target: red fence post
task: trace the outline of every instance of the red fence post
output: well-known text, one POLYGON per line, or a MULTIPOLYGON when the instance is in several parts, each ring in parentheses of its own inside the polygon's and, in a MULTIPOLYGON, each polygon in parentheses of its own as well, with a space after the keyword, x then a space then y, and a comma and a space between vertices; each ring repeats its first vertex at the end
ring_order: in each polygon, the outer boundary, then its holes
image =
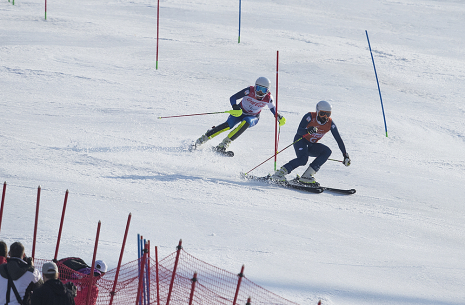
POLYGON ((242 279, 243 276, 244 278, 244 264, 241 269, 241 271, 238 275, 238 277, 239 277, 237 286, 234 299, 233 304, 234 305, 236 305, 236 303, 240 287, 242 279))
POLYGON ((141 271, 139 274, 138 293, 137 291, 136 305, 140 303, 140 300, 143 288, 142 286, 143 282, 144 274, 145 263, 147 256, 147 247, 146 245, 143 251, 145 252, 141 258, 141 271))
POLYGON ((156 269, 156 280, 157 298, 157 305, 160 305, 159 288, 159 274, 158 257, 158 253, 157 246, 155 246, 155 251, 156 269))
POLYGON ((101 221, 99 219, 97 230, 95 244, 94 248, 93 259, 92 261, 89 279, 89 284, 88 289, 87 300, 86 304, 90 304, 90 299, 92 290, 94 273, 95 263, 97 250, 99 238, 100 229, 101 225, 101 221))
POLYGON ((197 272, 195 272, 193 278, 190 280, 192 281, 190 297, 189 301, 189 305, 192 305, 194 293, 195 287, 197 280, 197 272))
POLYGON ((33 243, 32 252, 31 256, 34 261, 35 253, 36 238, 37 232, 38 220, 39 208, 40 198, 41 188, 39 184, 38 189, 37 195, 36 212, 35 219, 34 232, 33 243))
POLYGON ((115 276, 115 279, 112 290, 110 293, 111 296, 110 299, 109 305, 112 305, 113 300, 118 279, 120 268, 122 263, 122 259, 125 247, 127 237, 130 223, 132 215, 131 216, 131 212, 128 216, 128 218, 124 236, 121 250, 117 268, 115 276))
POLYGON ((152 303, 150 301, 150 240, 148 240, 147 243, 147 276, 146 274, 147 280, 147 284, 146 282, 147 288, 147 300, 148 304, 152 303))
POLYGON ((54 260, 56 263, 57 259, 58 253, 60 241, 61 239, 62 230, 65 214, 67 202, 69 190, 66 190, 63 207, 61 220, 59 230, 57 241, 55 254, 54 256, 54 260))
POLYGON ((7 184, 5 180, 3 187, 2 197, 0 211, 0 233, 1 231, 1 227, 2 219, 3 215, 4 205, 6 190, 6 186, 7 184))
POLYGON ((173 270, 171 282, 170 284, 168 296, 166 305, 169 305, 170 300, 173 286, 176 274, 177 265, 179 260, 180 252, 182 248, 182 240, 181 238, 177 247, 177 253, 173 270))

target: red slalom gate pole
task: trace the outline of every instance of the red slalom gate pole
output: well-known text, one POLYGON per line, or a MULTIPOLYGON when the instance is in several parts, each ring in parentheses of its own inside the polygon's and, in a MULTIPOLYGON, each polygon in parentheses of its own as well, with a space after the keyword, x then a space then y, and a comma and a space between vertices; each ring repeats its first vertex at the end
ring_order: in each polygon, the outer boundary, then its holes
POLYGON ((189 301, 189 305, 192 305, 194 293, 195 287, 195 285, 197 281, 197 272, 195 272, 193 278, 190 280, 192 281, 191 290, 189 301))
POLYGON ((279 49, 277 52, 276 72, 276 104, 275 123, 275 146, 274 153, 275 151, 274 158, 274 169, 276 172, 277 166, 277 153, 275 152, 278 152, 278 140, 279 142, 278 135, 278 77, 279 57, 279 49))
POLYGON ((158 54, 159 38, 159 12, 160 8, 159 4, 159 0, 158 0, 157 9, 157 38, 156 55, 156 69, 158 69, 158 54))
POLYGON ((128 216, 128 218, 124 236, 121 250, 117 268, 115 276, 115 279, 112 290, 110 293, 111 296, 110 299, 109 305, 112 305, 113 300, 117 283, 121 265, 126 242, 129 228, 130 223, 132 215, 131 212, 128 216))
POLYGON ((242 265, 241 271, 238 275, 238 277, 239 277, 237 286, 233 303, 233 305, 236 305, 236 303, 238 296, 241 283, 242 279, 244 276, 244 267, 246 266, 242 265))
POLYGON ((172 277, 169 289, 168 298, 167 296, 167 301, 166 305, 169 305, 170 300, 173 286, 175 277, 180 254, 180 252, 182 248, 182 240, 181 238, 177 247, 177 253, 175 261, 174 268, 172 273, 172 277))
POLYGON ((93 281, 95 265, 97 250, 99 238, 100 231, 101 225, 101 221, 99 221, 98 224, 97 230, 95 243, 93 257, 92 261, 90 274, 89 279, 89 283, 87 296, 87 300, 86 304, 90 304, 90 300, 92 291, 93 281))
POLYGON ((57 260, 58 252, 61 239, 61 237, 63 225, 65 214, 67 203, 67 202, 69 191, 67 190, 66 189, 65 196, 63 207, 61 220, 59 230, 56 247, 54 258, 55 263, 57 260))
POLYGON ((40 198, 41 188, 39 184, 38 189, 37 195, 36 212, 35 219, 34 232, 33 243, 32 252, 31 256, 34 261, 35 253, 36 237, 37 233, 38 219, 39 210, 40 198))
POLYGON ((1 201, 0 214, 0 233, 1 231, 1 226, 3 214, 4 208, 4 203, 5 199, 6 189, 7 184, 5 180, 3 187, 2 197, 1 201))
POLYGON ((156 245, 155 247, 155 251, 156 269, 156 280, 157 298, 157 305, 160 305, 159 288, 159 275, 158 254, 158 250, 156 245))

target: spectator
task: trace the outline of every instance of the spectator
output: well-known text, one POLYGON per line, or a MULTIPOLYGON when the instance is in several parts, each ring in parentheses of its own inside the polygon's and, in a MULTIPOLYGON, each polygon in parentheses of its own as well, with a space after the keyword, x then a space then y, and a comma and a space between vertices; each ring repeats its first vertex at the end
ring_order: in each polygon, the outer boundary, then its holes
POLYGON ((101 260, 97 260, 95 263, 95 269, 97 269, 100 273, 102 277, 105 273, 106 273, 108 268, 106 263, 105 262, 101 260))
MULTIPOLYGON (((68 257, 59 260, 58 263, 59 270, 64 269, 63 266, 65 266, 71 269, 76 271, 81 275, 89 275, 91 270, 91 267, 84 262, 81 258, 73 257, 68 257)), ((61 278, 64 279, 71 279, 69 274, 69 270, 63 270, 59 273, 61 273, 61 278)), ((94 276, 100 276, 101 274, 97 267, 95 268, 94 269, 94 276)), ((96 267, 98 265, 97 264, 98 260, 96 263, 96 267)), ((76 275, 71 275, 71 276, 75 276, 76 275)))
POLYGON ((7 259, 8 249, 7 245, 4 241, 0 241, 0 264, 3 264, 7 262, 7 259))
POLYGON ((0 266, 0 304, 9 304, 13 305, 26 304, 30 304, 30 298, 32 291, 43 284, 43 281, 39 271, 33 267, 32 259, 25 256, 24 247, 20 242, 15 242, 10 247, 10 257, 7 263, 0 266))
POLYGON ((59 274, 57 265, 53 262, 47 262, 42 266, 42 270, 43 278, 45 283, 40 287, 36 289, 32 295, 32 300, 31 305, 75 305, 76 287, 72 282, 68 282, 65 286, 58 278, 59 274))
POLYGON ((96 282, 103 274, 107 269, 106 264, 100 260, 95 261, 95 266, 93 274, 93 282, 91 285, 89 282, 92 268, 84 262, 81 258, 75 257, 69 257, 58 260, 58 267, 61 273, 60 278, 65 281, 72 281, 78 287, 78 292, 74 302, 77 304, 86 304, 89 287, 91 291, 91 296, 89 304, 96 304, 99 289, 96 282), (72 270, 76 271, 73 274, 72 270))

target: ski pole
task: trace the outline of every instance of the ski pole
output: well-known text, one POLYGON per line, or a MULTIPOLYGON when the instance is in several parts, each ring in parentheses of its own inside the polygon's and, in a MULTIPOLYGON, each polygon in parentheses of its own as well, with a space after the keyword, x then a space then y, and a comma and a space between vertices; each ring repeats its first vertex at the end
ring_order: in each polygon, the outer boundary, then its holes
POLYGON ((366 31, 366 35, 370 52, 373 65, 374 69, 375 76, 378 88, 379 95, 380 99, 383 116, 385 129, 386 137, 388 137, 388 134, 386 121, 385 116, 384 109, 381 92, 379 84, 379 82, 377 74, 374 60, 370 43, 367 30, 366 31))
POLYGON ((245 173, 245 175, 246 175, 252 171, 266 162, 271 159, 276 155, 280 153, 296 143, 302 139, 302 137, 300 137, 300 138, 291 144, 281 150, 277 152, 272 156, 267 159, 252 169, 245 173))
POLYGON ((343 161, 335 159, 327 159, 329 160, 338 162, 343 163, 343 161))
POLYGON ((178 115, 174 116, 158 117, 158 119, 168 118, 181 117, 191 116, 204 115, 214 114, 227 113, 231 114, 233 116, 238 117, 242 115, 242 109, 238 109, 240 110, 231 110, 216 112, 202 113, 194 114, 178 115))

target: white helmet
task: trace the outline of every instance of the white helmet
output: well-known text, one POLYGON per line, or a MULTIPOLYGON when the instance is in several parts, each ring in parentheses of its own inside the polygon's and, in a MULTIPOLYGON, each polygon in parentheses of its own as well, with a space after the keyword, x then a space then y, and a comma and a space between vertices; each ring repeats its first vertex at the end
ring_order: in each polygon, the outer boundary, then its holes
POLYGON ((255 96, 260 99, 261 99, 269 92, 270 84, 271 84, 269 79, 265 77, 260 77, 256 80, 255 85, 255 96))
POLYGON ((326 101, 319 101, 316 106, 317 116, 317 120, 322 124, 326 123, 327 119, 330 117, 332 109, 332 107, 330 103, 326 101), (320 111, 322 112, 320 116, 320 111))
POLYGON ((106 273, 108 268, 106 263, 105 262, 101 260, 97 260, 96 262, 95 260, 95 269, 96 269, 102 273, 106 273))

